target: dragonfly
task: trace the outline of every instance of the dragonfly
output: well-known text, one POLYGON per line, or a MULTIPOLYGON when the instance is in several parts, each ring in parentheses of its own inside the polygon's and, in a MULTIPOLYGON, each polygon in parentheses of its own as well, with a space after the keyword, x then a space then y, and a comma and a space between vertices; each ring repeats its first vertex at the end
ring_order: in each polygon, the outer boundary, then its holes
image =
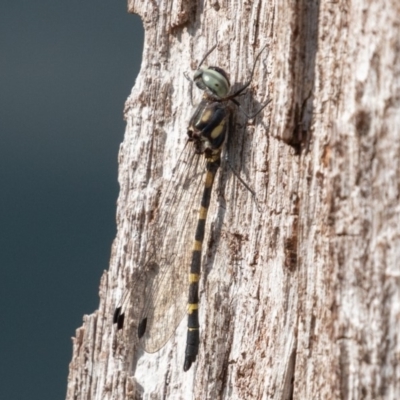
MULTIPOLYGON (((174 170, 173 175, 160 201, 159 213, 154 217, 149 230, 149 247, 143 263, 142 273, 123 297, 121 304, 114 310, 113 321, 119 330, 123 328, 125 316, 124 305, 131 303, 134 310, 139 313, 137 335, 144 350, 149 353, 155 353, 163 347, 175 331, 186 312, 187 316, 187 334, 185 356, 183 370, 188 371, 196 360, 199 351, 200 339, 199 308, 199 289, 203 244, 206 228, 206 221, 216 174, 221 164, 222 152, 228 135, 233 133, 233 118, 236 107, 241 110, 248 119, 252 119, 264 109, 271 100, 266 101, 254 114, 248 114, 236 99, 244 94, 252 81, 257 61, 266 46, 260 51, 255 60, 249 80, 237 90, 232 91, 228 74, 221 68, 216 66, 202 67, 206 59, 217 46, 218 42, 205 55, 200 62, 194 75, 193 82, 203 93, 202 99, 190 119, 187 131, 187 142, 174 170), (200 205, 197 216, 192 212, 200 200, 200 205), (200 186, 204 175, 202 193, 200 186), (189 265, 189 280, 186 272, 189 265)), ((242 183, 254 194, 228 161, 229 166, 242 183)))

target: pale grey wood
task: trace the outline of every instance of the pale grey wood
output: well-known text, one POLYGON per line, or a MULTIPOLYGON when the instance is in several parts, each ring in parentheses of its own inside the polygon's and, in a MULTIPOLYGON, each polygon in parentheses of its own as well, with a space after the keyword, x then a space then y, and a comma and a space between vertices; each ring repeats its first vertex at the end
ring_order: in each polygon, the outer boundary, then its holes
POLYGON ((117 235, 113 245, 109 269, 101 280, 99 310, 85 318, 83 326, 76 331, 66 399, 138 399, 171 399, 400 399, 400 72, 400 3, 396 0, 284 1, 152 1, 130 0, 128 10, 140 14, 146 31, 142 68, 125 108, 127 127, 119 158, 120 193, 117 210, 117 235), (125 331, 116 334, 111 322, 112 313, 128 283, 135 279, 145 252, 148 223, 157 201, 161 178, 170 174, 185 140, 187 122, 202 93, 191 86, 182 73, 192 73, 204 53, 213 45, 218 31, 219 47, 206 61, 230 71, 231 81, 245 83, 257 52, 268 42, 269 50, 263 54, 248 95, 239 100, 248 111, 271 96, 272 102, 255 122, 247 125, 240 114, 230 157, 245 180, 255 189, 262 212, 258 212, 250 195, 228 170, 221 167, 212 199, 203 262, 207 278, 202 280, 201 305, 201 344, 198 360, 187 374, 182 371, 185 342, 185 321, 164 349, 152 356, 140 353, 134 341, 135 328, 128 319, 125 331))

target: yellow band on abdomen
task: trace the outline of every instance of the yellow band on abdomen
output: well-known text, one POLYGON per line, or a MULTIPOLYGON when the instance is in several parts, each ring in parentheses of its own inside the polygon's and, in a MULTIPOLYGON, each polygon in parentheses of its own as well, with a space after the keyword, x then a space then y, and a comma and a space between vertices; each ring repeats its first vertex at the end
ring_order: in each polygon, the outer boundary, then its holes
POLYGON ((190 273, 189 276, 189 283, 192 283, 199 282, 200 276, 199 274, 194 273, 190 273))
POLYGON ((187 306, 187 312, 188 314, 192 314, 194 310, 198 310, 198 303, 192 304, 189 303, 187 306))

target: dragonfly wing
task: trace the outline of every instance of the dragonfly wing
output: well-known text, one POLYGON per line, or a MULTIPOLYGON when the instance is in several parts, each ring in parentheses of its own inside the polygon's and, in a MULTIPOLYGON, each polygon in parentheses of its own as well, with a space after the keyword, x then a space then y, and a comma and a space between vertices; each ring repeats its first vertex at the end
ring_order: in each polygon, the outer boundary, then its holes
POLYGON ((142 348, 150 353, 156 352, 166 344, 185 314, 187 305, 188 281, 192 247, 198 215, 202 178, 204 171, 203 157, 193 153, 193 148, 188 148, 179 160, 172 178, 166 185, 166 189, 162 195, 158 212, 154 219, 151 231, 150 246, 145 263, 145 290, 144 303, 139 324, 142 348))

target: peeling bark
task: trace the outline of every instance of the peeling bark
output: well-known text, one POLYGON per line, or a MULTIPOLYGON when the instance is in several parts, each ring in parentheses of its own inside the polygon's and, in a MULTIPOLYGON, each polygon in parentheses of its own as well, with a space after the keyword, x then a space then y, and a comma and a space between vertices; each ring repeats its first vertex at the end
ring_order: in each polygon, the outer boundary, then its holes
POLYGON ((67 399, 400 399, 400 55, 400 4, 398 0, 298 1, 239 1, 129 0, 128 10, 141 16, 146 31, 142 68, 125 108, 127 126, 119 157, 120 192, 117 211, 117 235, 112 247, 110 266, 101 279, 99 310, 85 318, 73 341, 73 356, 70 366, 67 399), (262 212, 258 212, 250 194, 225 165, 218 173, 208 219, 201 280, 201 344, 198 360, 187 374, 182 371, 185 342, 185 321, 161 351, 149 356, 138 349, 134 320, 128 320, 122 333, 112 327, 112 313, 124 290, 139 275, 152 214, 157 208, 162 179, 170 174, 185 142, 188 120, 202 94, 184 78, 184 72, 191 74, 207 50, 214 44, 216 31, 220 42, 206 63, 222 67, 230 73, 231 82, 245 83, 259 49, 269 42, 268 53, 262 56, 248 94, 239 99, 245 110, 254 110, 270 96, 272 103, 251 123, 238 113, 229 157, 245 181, 254 189, 262 212))

